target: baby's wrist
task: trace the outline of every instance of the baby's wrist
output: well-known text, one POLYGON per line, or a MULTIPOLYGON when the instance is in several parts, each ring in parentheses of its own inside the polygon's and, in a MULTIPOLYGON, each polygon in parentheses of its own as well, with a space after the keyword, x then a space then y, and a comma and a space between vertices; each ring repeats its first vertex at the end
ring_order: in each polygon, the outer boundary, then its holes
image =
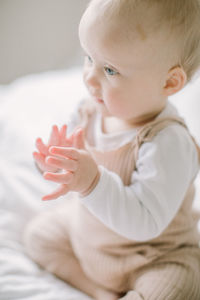
POLYGON ((79 193, 81 197, 84 197, 90 194, 94 189, 98 183, 101 175, 99 168, 97 168, 97 172, 95 177, 94 178, 92 182, 88 188, 82 192, 79 193))

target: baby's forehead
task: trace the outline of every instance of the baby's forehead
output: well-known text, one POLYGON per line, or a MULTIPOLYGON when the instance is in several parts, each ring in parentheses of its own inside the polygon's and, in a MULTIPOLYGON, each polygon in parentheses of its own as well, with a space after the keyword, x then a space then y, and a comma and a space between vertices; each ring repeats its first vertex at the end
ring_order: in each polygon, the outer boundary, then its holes
MULTIPOLYGON (((122 68, 125 69, 129 69, 134 63, 134 66, 141 66, 148 63, 150 59, 154 66, 154 64, 161 60, 160 56, 164 57, 164 51, 167 47, 166 46, 164 50, 160 47, 163 47, 163 40, 155 37, 151 38, 148 37, 144 39, 140 38, 138 33, 134 34, 128 34, 128 32, 122 30, 118 26, 114 27, 110 27, 103 23, 93 22, 91 23, 86 20, 83 25, 81 31, 80 39, 82 47, 88 55, 92 56, 93 59, 97 59, 98 62, 106 62, 118 69, 122 68)), ((167 58, 165 57, 165 61, 167 58)))
MULTIPOLYGON (((110 0, 93 0, 86 10, 81 20, 81 26, 84 25, 88 30, 90 27, 94 27, 98 30, 101 26, 101 31, 106 35, 113 35, 117 34, 118 37, 132 39, 139 38, 144 41, 153 31, 153 12, 146 13, 143 7, 132 5, 124 5, 131 1, 120 1, 125 4, 120 7, 116 5, 111 5, 111 3, 121 2, 117 0, 116 1, 110 0), (110 5, 106 4, 110 3, 110 5)), ((132 0, 132 3, 137 1, 132 0)))
POLYGON ((133 67, 140 69, 147 65, 151 68, 159 62, 166 61, 167 65, 172 55, 176 58, 170 46, 169 48, 170 43, 169 39, 166 39, 161 32, 154 33, 152 36, 148 35, 143 31, 143 27, 138 24, 133 28, 128 28, 125 24, 107 19, 98 19, 89 10, 85 15, 82 21, 80 32, 80 40, 82 47, 88 55, 99 62, 106 62, 118 69, 129 69, 133 67))
POLYGON ((79 28, 79 32, 93 32, 97 35, 105 40, 108 39, 116 39, 121 41, 126 39, 131 40, 137 38, 145 39, 146 37, 145 33, 141 25, 136 22, 132 20, 132 24, 125 18, 123 18, 106 13, 102 8, 97 5, 92 5, 94 6, 89 6, 83 15, 81 19, 79 28))

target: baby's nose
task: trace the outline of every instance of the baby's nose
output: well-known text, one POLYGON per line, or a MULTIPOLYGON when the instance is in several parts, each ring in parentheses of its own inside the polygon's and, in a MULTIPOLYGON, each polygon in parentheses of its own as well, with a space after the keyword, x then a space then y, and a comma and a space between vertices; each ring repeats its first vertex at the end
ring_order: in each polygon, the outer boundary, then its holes
POLYGON ((87 86, 92 88, 93 89, 99 89, 100 87, 100 82, 98 74, 98 72, 94 70, 91 70, 85 74, 85 82, 87 85, 87 86))

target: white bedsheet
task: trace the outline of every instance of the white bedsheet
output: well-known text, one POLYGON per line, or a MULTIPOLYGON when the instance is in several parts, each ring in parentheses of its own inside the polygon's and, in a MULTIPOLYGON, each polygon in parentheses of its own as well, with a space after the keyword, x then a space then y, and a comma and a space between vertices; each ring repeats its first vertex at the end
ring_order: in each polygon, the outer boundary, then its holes
MULTIPOLYGON (((28 220, 38 212, 48 207, 58 205, 59 200, 44 203, 40 200, 42 195, 46 194, 49 190, 54 188, 53 183, 45 182, 34 166, 32 154, 36 137, 40 136, 45 139, 49 136, 50 129, 52 124, 60 125, 67 122, 67 118, 77 103, 87 93, 82 82, 81 69, 71 69, 64 72, 55 72, 29 76, 18 80, 7 86, 0 86, 0 300, 85 300, 90 298, 41 269, 26 256, 22 242, 22 234, 28 220)), ((183 93, 176 95, 177 105, 195 136, 200 143, 200 90, 199 80, 186 89, 183 93)), ((195 205, 200 207, 200 197, 197 193, 195 205)), ((196 187, 200 188, 200 178, 196 187)))
POLYGON ((0 87, 0 300, 85 300, 90 298, 75 289, 42 270, 26 256, 22 243, 22 233, 27 221, 37 212, 50 206, 57 205, 58 201, 44 203, 39 199, 49 190, 54 188, 53 184, 43 181, 40 174, 35 167, 32 158, 32 153, 35 148, 34 145, 35 138, 39 136, 48 137, 52 123, 60 125, 66 123, 68 116, 76 104, 85 93, 82 81, 80 70, 74 69, 63 72, 55 72, 38 75, 29 76, 21 79, 8 86, 4 86, 0 87))

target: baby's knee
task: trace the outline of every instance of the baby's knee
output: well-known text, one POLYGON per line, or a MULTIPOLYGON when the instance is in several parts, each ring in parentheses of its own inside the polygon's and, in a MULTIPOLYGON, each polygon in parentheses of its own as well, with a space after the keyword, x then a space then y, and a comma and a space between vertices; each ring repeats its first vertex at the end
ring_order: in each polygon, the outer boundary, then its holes
POLYGON ((37 252, 35 248, 39 248, 38 247, 40 244, 41 236, 40 231, 39 227, 40 228, 34 218, 31 222, 29 222, 25 229, 23 238, 24 244, 26 250, 29 255, 33 253, 37 252))
POLYGON ((48 227, 43 216, 40 216, 35 218, 29 222, 25 229, 23 238, 25 249, 25 250, 30 257, 35 261, 40 264, 44 261, 44 257, 46 256, 48 252, 48 248, 50 248, 51 240, 51 233, 47 229, 48 227))

